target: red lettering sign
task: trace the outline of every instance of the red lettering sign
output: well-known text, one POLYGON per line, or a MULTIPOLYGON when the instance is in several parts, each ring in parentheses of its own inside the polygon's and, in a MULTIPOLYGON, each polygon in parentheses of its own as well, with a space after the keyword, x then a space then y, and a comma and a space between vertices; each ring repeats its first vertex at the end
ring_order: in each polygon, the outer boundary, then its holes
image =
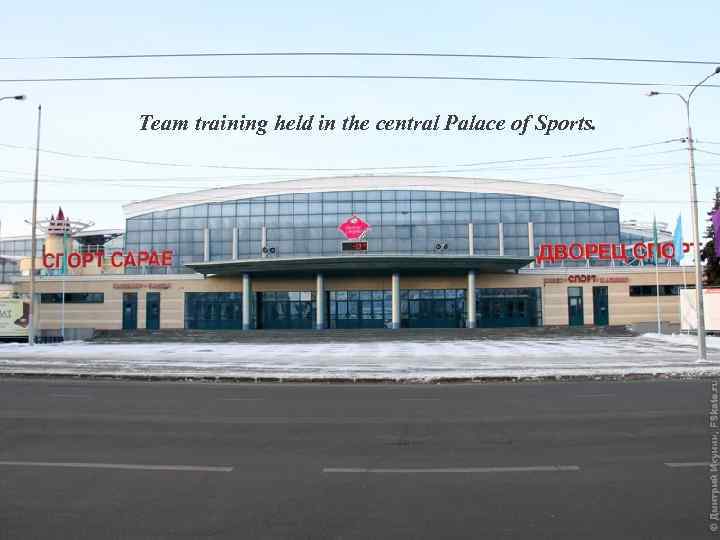
MULTIPOLYGON (((114 268, 121 268, 125 266, 171 266, 173 261, 173 254, 171 250, 163 250, 160 255, 156 250, 141 250, 136 254, 131 251, 126 252, 118 251, 114 251, 109 258, 109 264, 114 268)), ((104 252, 99 251, 97 252, 69 252, 66 257, 63 253, 47 253, 43 255, 42 260, 43 267, 48 269, 55 268, 61 268, 61 264, 64 258, 69 268, 85 268, 91 265, 95 264, 98 268, 102 268, 105 256, 104 252)))
MULTIPOLYGON (((627 262, 629 252, 636 260, 651 259, 658 256, 671 260, 675 254, 674 244, 669 241, 656 244, 649 242, 645 243, 641 241, 631 245, 602 242, 582 244, 578 242, 567 244, 563 243, 553 244, 540 244, 536 260, 537 264, 547 261, 551 263, 568 259, 575 260, 596 258, 600 260, 619 260, 627 262)), ((683 252, 689 251, 690 244, 683 243, 683 252)))

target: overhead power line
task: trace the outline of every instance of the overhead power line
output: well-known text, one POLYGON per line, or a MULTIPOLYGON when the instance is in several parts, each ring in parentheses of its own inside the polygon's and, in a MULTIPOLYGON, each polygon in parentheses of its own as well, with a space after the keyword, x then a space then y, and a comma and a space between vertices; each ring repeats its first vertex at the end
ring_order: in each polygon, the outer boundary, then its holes
MULTIPOLYGON (((227 187, 229 182, 260 179, 252 176, 231 177, 176 177, 154 178, 135 178, 69 177, 50 175, 43 175, 43 184, 56 185, 82 185, 102 183, 104 187, 126 187, 156 189, 209 189, 220 186, 227 187)), ((584 174, 569 176, 553 176, 544 178, 558 179, 569 178, 593 179, 598 176, 606 176, 625 175, 635 177, 643 176, 643 173, 665 171, 687 167, 687 163, 661 163, 656 165, 640 164, 628 168, 597 171, 590 171, 584 174)), ((570 166, 547 167, 541 166, 508 169, 498 168, 492 171, 502 171, 508 181, 515 180, 511 175, 519 173, 547 173, 553 170, 602 168, 607 170, 607 165, 574 165, 570 166)), ((0 176, 0 186, 15 184, 26 184, 32 181, 32 176, 0 176)), ((466 172, 472 173, 479 172, 475 169, 452 169, 443 171, 414 172, 411 176, 466 172)), ((268 177, 263 175, 262 179, 275 181, 312 179, 318 177, 296 177, 278 174, 268 177)), ((716 169, 720 164, 703 165, 703 169, 716 169)), ((529 182, 538 178, 523 178, 521 181, 529 182)), ((257 184, 249 183, 244 185, 252 185, 257 189, 257 184)), ((335 178, 330 175, 321 178, 335 178)))
MULTIPOLYGON (((634 150, 683 141, 677 138, 641 144, 625 146, 617 146, 582 152, 557 155, 550 155, 513 159, 453 164, 429 164, 376 166, 368 167, 344 167, 340 168, 324 167, 256 167, 241 165, 207 164, 197 164, 177 162, 166 162, 128 159, 103 155, 74 153, 41 148, 39 152, 66 157, 87 159, 104 160, 124 163, 154 166, 189 168, 200 168, 223 169, 257 171, 293 171, 326 172, 366 171, 428 169, 455 167, 469 167, 495 165, 554 159, 566 159, 613 152, 634 150)), ((0 147, 36 151, 34 147, 4 143, 0 143, 0 147)), ((657 153, 666 153, 670 151, 661 151, 657 153)))
MULTIPOLYGON (((646 198, 632 199, 624 197, 621 202, 624 203, 661 204, 685 205, 689 202, 684 199, 651 200, 646 198)), ((116 198, 112 199, 63 199, 63 204, 68 203, 92 203, 112 205, 124 204, 121 200, 116 198)), ((13 199, 0 201, 0 206, 14 204, 27 204, 32 202, 32 199, 13 199)), ((57 201, 51 200, 39 200, 38 203, 42 205, 56 205, 57 201)), ((615 199, 595 199, 599 203, 612 203, 617 202, 615 199)), ((708 199, 706 200, 698 200, 699 203, 705 203, 710 204, 714 203, 714 199, 708 199)), ((178 203, 182 203, 183 206, 190 205, 187 201, 178 199, 178 203)), ((162 198, 166 201, 168 200, 161 196, 157 198, 162 198)))
MULTIPOLYGON (((357 80, 402 80, 500 82, 543 84, 561 84, 607 86, 637 86, 654 87, 693 88, 694 84, 656 82, 567 79, 553 79, 496 77, 396 75, 360 75, 356 74, 344 75, 320 74, 231 74, 227 75, 170 75, 164 76, 144 75, 122 76, 62 77, 0 79, 0 83, 47 83, 70 82, 106 82, 129 81, 162 81, 185 80, 247 80, 251 79, 284 80, 312 79, 357 80)), ((703 88, 720 88, 720 85, 706 84, 703 88)))
POLYGON ((358 52, 336 51, 281 51, 277 52, 210 52, 164 53, 112 54, 82 55, 48 56, 28 56, 0 57, 0 60, 9 61, 64 60, 104 60, 127 59, 180 58, 242 57, 328 57, 332 56, 341 57, 398 57, 443 58, 492 59, 519 60, 545 60, 636 63, 684 64, 697 65, 719 65, 720 61, 677 59, 643 58, 639 57, 567 56, 523 55, 480 53, 444 53, 422 52, 358 52))

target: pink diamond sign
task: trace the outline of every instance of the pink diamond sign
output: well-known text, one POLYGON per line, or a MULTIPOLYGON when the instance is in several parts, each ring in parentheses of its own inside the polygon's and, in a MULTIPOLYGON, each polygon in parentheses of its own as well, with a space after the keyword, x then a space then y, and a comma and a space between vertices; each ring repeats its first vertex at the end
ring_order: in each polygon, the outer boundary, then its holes
POLYGON ((370 225, 361 218, 355 215, 353 215, 338 226, 338 230, 343 233, 348 240, 357 240, 363 238, 371 227, 370 225))

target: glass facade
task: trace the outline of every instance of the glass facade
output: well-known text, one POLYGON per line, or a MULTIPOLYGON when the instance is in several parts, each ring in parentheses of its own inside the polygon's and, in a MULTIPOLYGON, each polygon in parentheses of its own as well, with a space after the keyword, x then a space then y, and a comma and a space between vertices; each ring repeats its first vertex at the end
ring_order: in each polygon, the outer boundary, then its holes
MULTIPOLYGON (((31 257, 31 238, 27 238, 16 238, 0 239, 0 255, 5 255, 11 257, 31 257)), ((106 253, 116 250, 122 250, 124 245, 124 238, 122 234, 102 245, 85 245, 73 239, 71 251, 95 251, 104 249, 106 253)), ((0 260, 0 284, 9 283, 20 276, 20 271, 19 266, 16 262, 4 260, 0 260)), ((38 258, 43 256, 45 237, 39 234, 36 242, 38 258)), ((62 270, 48 270, 40 268, 40 275, 62 275, 62 270)))
MULTIPOLYGON (((466 326, 466 289, 400 289, 401 328, 461 328, 466 326)), ((326 292, 326 319, 330 329, 392 328, 392 294, 390 290, 346 290, 326 292)), ((540 288, 478 288, 476 300, 478 327, 542 326, 542 309, 540 288)), ((276 291, 255 293, 250 310, 256 323, 250 325, 262 329, 310 329, 314 327, 316 316, 316 295, 310 291, 276 291)), ((242 294, 233 292, 216 293, 185 293, 185 327, 189 329, 242 329, 242 294)))
MULTIPOLYGON (((654 285, 639 285, 633 286, 632 284, 629 288, 629 296, 649 296, 654 297, 658 295, 658 288, 654 285)), ((659 294, 661 296, 678 296, 683 286, 681 285, 660 285, 659 294)))
MULTIPOLYGON (((5 255, 11 257, 29 257, 31 254, 32 241, 29 237, 19 239, 0 239, 0 255, 5 255)), ((19 265, 12 261, 3 260, 0 260, 0 283, 9 283, 20 276, 20 272, 19 265)), ((38 237, 36 242, 37 248, 37 252, 40 256, 43 252, 44 238, 38 237)))
POLYGON ((392 315, 392 298, 390 290, 356 290, 352 291, 332 291, 328 292, 329 320, 329 328, 378 328, 391 327, 392 315))
POLYGON ((467 315, 465 309, 465 289, 410 289, 401 291, 401 326, 410 328, 459 327, 465 327, 467 315))
POLYGON ((266 226, 268 247, 274 247, 278 256, 334 256, 340 254, 343 237, 337 226, 354 213, 364 218, 372 227, 367 236, 369 253, 433 253, 438 242, 447 245, 446 254, 468 254, 468 223, 474 223, 474 248, 477 255, 500 255, 498 224, 503 222, 504 254, 508 256, 528 256, 528 223, 533 222, 535 247, 545 243, 599 242, 620 242, 619 210, 594 204, 516 195, 415 190, 363 190, 356 191, 285 194, 197 205, 151 213, 127 219, 125 245, 128 250, 171 249, 174 253, 174 265, 171 269, 159 268, 147 270, 155 272, 183 272, 185 263, 202 261, 204 257, 204 229, 209 229, 209 256, 211 261, 228 260, 232 255, 232 229, 238 228, 237 254, 240 259, 260 257, 262 228, 266 226))
POLYGON ((185 329, 242 329, 242 293, 234 292, 217 292, 215 293, 185 293, 185 329))
MULTIPOLYGON (((641 262, 635 259, 632 249, 633 244, 641 242, 646 243, 655 241, 652 231, 645 232, 637 230, 629 230, 621 228, 620 241, 626 245, 626 251, 629 265, 655 265, 655 259, 648 257, 641 262)), ((663 257, 662 254, 658 254, 658 259, 659 265, 678 265, 677 261, 663 257)), ((658 237, 658 242, 672 242, 672 237, 666 232, 659 232, 658 237)))
POLYGON ((42 293, 40 296, 40 302, 44 304, 58 304, 62 303, 71 304, 79 304, 104 303, 104 293, 81 293, 74 292, 70 293, 42 293))
POLYGON ((313 329, 316 312, 315 293, 308 291, 288 291, 286 292, 266 292, 257 294, 257 317, 259 328, 268 329, 313 329))
POLYGON ((525 327, 542 325, 542 301, 540 288, 478 288, 476 294, 476 300, 477 326, 481 328, 506 327, 525 327))

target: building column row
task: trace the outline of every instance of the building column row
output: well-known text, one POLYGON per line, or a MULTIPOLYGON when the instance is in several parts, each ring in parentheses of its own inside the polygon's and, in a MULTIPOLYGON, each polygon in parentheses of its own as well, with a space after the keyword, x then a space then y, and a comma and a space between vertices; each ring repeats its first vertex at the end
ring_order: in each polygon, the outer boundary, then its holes
POLYGON ((400 276, 398 272, 393 272, 391 285, 392 301, 392 322, 391 329, 399 329, 401 324, 400 311, 400 276))
POLYGON ((321 330, 326 329, 325 312, 326 314, 325 301, 325 295, 324 276, 322 273, 318 273, 316 277, 316 329, 321 330))
POLYGON ((242 277, 242 330, 251 330, 251 285, 250 274, 244 273, 242 277))
MULTIPOLYGON (((324 275, 319 272, 316 276, 316 305, 315 328, 321 330, 327 328, 326 313, 326 305, 324 275)), ((242 277, 242 330, 251 330, 251 304, 252 294, 250 273, 244 273, 242 277)), ((475 271, 468 271, 467 303, 467 328, 476 328, 476 276, 475 271)), ((393 272, 391 284, 392 304, 392 318, 391 329, 397 329, 401 328, 400 293, 400 276, 398 272, 393 272)))
POLYGON ((466 300, 467 312, 466 328, 474 328, 477 326, 476 307, 476 274, 474 270, 470 270, 468 273, 468 280, 466 300))

